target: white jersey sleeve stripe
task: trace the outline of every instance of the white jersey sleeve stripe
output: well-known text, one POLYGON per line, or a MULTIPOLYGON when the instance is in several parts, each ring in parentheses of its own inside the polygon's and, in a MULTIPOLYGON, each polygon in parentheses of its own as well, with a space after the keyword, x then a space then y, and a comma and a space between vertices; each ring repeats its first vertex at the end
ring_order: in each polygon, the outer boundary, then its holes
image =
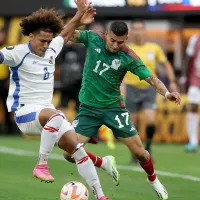
POLYGON ((30 42, 28 42, 27 45, 31 53, 32 53, 32 49, 30 45, 30 42))
POLYGON ((10 67, 10 70, 11 68, 13 75, 12 73, 12 78, 14 82, 16 85, 16 87, 13 95, 14 101, 12 106, 11 107, 11 111, 16 111, 19 105, 19 97, 20 87, 20 83, 18 74, 18 70, 20 66, 21 66, 23 62, 26 57, 30 52, 28 52, 23 58, 21 62, 20 62, 18 66, 14 67, 10 67))
POLYGON ((56 54, 56 50, 52 48, 47 48, 50 49, 56 54))
POLYGON ((0 64, 3 63, 4 59, 4 56, 2 52, 0 50, 0 54, 2 59, 0 60, 0 64))

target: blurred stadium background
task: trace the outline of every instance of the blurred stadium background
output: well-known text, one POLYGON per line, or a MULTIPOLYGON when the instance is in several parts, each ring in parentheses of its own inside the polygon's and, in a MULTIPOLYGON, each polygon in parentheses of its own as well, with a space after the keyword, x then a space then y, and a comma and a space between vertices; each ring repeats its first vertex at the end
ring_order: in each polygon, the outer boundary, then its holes
MULTIPOLYGON (((200 0, 92 0, 93 4, 97 9, 97 14, 95 18, 95 23, 88 27, 82 27, 82 29, 105 29, 110 22, 114 20, 125 20, 128 24, 135 19, 140 19, 144 20, 147 28, 147 39, 156 42, 162 47, 173 67, 176 77, 176 82, 182 97, 182 103, 180 107, 168 102, 158 95, 157 100, 156 133, 153 147, 156 169, 159 170, 160 178, 165 183, 169 193, 170 199, 180 199, 185 200, 191 198, 195 200, 199 199, 198 191, 200 179, 200 173, 199 166, 200 164, 199 153, 187 154, 184 151, 183 145, 188 142, 186 126, 186 114, 187 100, 186 96, 187 88, 187 82, 184 82, 182 77, 186 61, 185 56, 185 51, 189 38, 195 34, 200 34, 200 0)), ((0 172, 1 176, 0 199, 5 200, 9 200, 13 199, 20 200, 33 199, 42 200, 46 199, 51 200, 59 199, 59 193, 61 188, 64 183, 72 180, 78 180, 83 181, 77 174, 75 166, 62 161, 62 153, 56 149, 50 161, 52 172, 56 178, 56 182, 51 185, 40 184, 37 180, 32 179, 31 173, 37 158, 37 153, 39 146, 39 137, 28 137, 20 133, 13 120, 13 114, 8 114, 5 106, 5 102, 8 90, 9 70, 7 66, 0 65, 0 172)), ((85 55, 85 48, 79 45, 67 44, 63 49, 57 61, 57 66, 55 74, 55 92, 53 102, 55 106, 65 112, 70 121, 73 121, 75 115, 78 108, 78 102, 77 97, 81 81, 81 76, 85 55)), ((116 142, 116 148, 113 150, 103 142, 98 145, 87 145, 89 150, 99 155, 113 154, 116 158, 118 162, 122 180, 120 185, 117 189, 112 185, 110 180, 103 172, 99 171, 103 187, 106 193, 111 196, 113 200, 130 200, 128 199, 146 200, 157 199, 145 181, 145 175, 141 173, 137 165, 128 165, 130 156, 126 148, 116 142)), ((74 14, 76 9, 73 0, 37 0, 33 1, 19 0, 17 1, 9 0, 1 2, 0 11, 0 47, 22 43, 28 40, 21 35, 19 24, 22 18, 40 7, 53 7, 57 9, 59 13, 65 14, 64 20, 67 22, 74 14)), ((145 141, 145 120, 141 111, 139 130, 142 140, 145 141)), ((99 139, 106 141, 105 134, 110 134, 110 130, 103 126, 99 132, 99 139)), ((165 73, 158 67, 157 74, 167 84, 165 73)))

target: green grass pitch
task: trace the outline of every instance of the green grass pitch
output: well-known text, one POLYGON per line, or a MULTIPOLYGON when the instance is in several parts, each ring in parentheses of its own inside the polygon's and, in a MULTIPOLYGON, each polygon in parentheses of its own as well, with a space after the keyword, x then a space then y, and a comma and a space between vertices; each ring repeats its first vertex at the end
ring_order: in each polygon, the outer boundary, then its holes
MULTIPOLYGON (((32 178, 32 172, 37 160, 37 156, 39 148, 39 140, 27 140, 21 137, 0 137, 0 176, 1 180, 0 187, 0 200, 59 200, 60 191, 63 185, 70 181, 79 181, 83 183, 88 187, 82 178, 79 176, 75 165, 62 160, 62 151, 56 147, 53 152, 54 156, 49 161, 50 170, 56 181, 52 184, 41 183, 39 180, 32 178)), ((196 153, 186 154, 183 150, 183 145, 179 145, 155 144, 153 148, 156 170, 160 172, 159 178, 168 191, 170 200, 199 200, 200 192, 200 154, 196 153), (185 175, 191 175, 188 177, 185 175)), ((97 170, 103 187, 104 193, 113 200, 153 200, 158 198, 147 183, 145 173, 138 171, 140 165, 129 165, 130 154, 125 146, 121 143, 117 143, 117 148, 113 150, 108 149, 104 142, 97 145, 87 145, 86 149, 100 156, 108 155, 112 155, 116 157, 117 163, 120 167, 121 181, 119 186, 117 187, 113 184, 111 179, 103 170, 99 169, 97 170), (134 170, 130 169, 135 166, 134 170)), ((89 189, 90 196, 89 200, 95 200, 90 190, 89 189)))

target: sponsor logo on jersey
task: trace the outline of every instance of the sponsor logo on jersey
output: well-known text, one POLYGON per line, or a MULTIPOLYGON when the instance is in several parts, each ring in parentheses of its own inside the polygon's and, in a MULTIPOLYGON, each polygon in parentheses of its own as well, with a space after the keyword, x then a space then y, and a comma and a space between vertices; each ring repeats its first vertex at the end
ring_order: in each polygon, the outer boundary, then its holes
POLYGON ((118 70, 118 68, 119 68, 121 63, 120 60, 116 59, 115 58, 112 62, 111 68, 116 69, 114 70, 118 70))
POLYGON ((79 123, 79 120, 74 120, 72 123, 72 125, 75 129, 79 123))
POLYGON ((33 61, 32 65, 33 64, 37 64, 39 62, 37 61, 33 61))
POLYGON ((95 48, 97 49, 93 49, 99 53, 101 52, 101 49, 99 48, 95 48))

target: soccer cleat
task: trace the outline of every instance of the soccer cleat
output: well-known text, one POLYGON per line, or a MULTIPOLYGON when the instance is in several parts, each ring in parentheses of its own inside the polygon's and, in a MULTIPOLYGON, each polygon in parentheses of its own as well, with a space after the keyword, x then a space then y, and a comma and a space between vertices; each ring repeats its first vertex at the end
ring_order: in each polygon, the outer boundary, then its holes
POLYGON ((109 198, 104 196, 98 199, 96 200, 112 200, 109 198))
POLYGON ((197 152, 198 150, 198 146, 196 145, 194 145, 190 143, 189 142, 186 146, 185 144, 185 148, 184 148, 186 152, 197 152))
POLYGON ((53 178, 51 174, 50 174, 48 166, 45 164, 41 164, 43 165, 36 165, 36 166, 33 171, 33 177, 34 177, 41 180, 41 182, 50 183, 54 182, 54 176, 53 178))
POLYGON ((113 181, 116 185, 117 186, 119 185, 120 177, 120 175, 116 167, 116 162, 114 157, 112 156, 106 156, 102 158, 104 163, 106 163, 102 166, 102 170, 103 169, 112 177, 113 181))
POLYGON ((167 200, 168 198, 168 194, 166 189, 165 188, 160 182, 156 176, 156 179, 152 182, 148 180, 147 180, 151 186, 158 196, 159 199, 162 200, 167 200))

